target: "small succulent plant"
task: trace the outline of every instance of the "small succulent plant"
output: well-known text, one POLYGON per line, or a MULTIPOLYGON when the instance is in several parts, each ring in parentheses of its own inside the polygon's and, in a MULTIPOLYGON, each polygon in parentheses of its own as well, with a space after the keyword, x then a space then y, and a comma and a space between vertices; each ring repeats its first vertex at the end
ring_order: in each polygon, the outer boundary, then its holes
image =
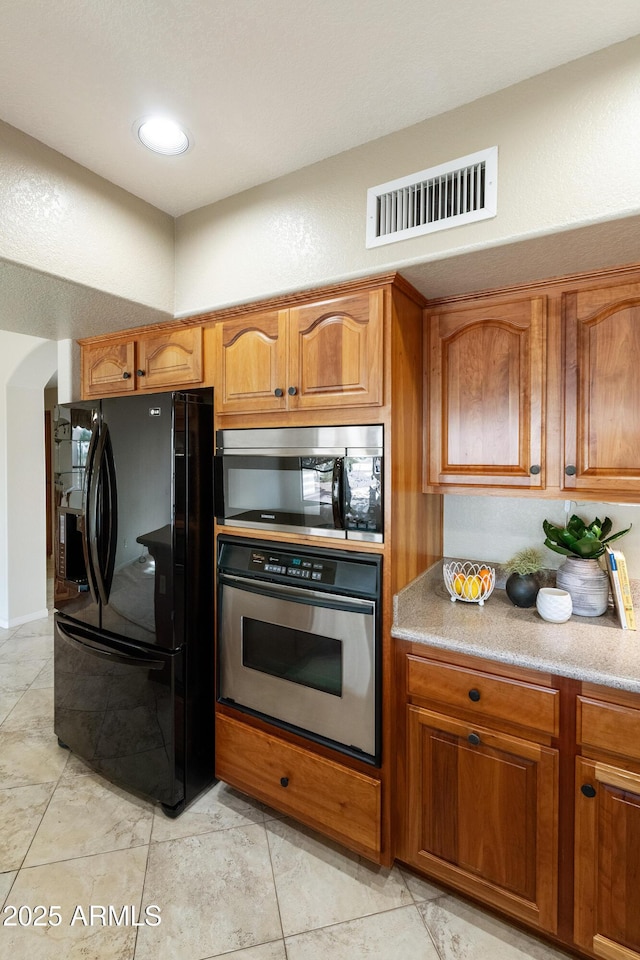
POLYGON ((557 553, 570 557, 582 559, 596 559, 604 554, 607 544, 625 535, 631 529, 631 525, 624 530, 611 534, 612 522, 607 516, 603 521, 596 517, 591 523, 587 524, 574 513, 565 526, 556 525, 547 520, 543 520, 543 527, 546 538, 544 542, 547 547, 557 553))
POLYGON ((518 552, 504 564, 505 571, 509 574, 517 573, 523 576, 539 572, 543 569, 543 563, 541 551, 535 548, 529 547, 518 552))

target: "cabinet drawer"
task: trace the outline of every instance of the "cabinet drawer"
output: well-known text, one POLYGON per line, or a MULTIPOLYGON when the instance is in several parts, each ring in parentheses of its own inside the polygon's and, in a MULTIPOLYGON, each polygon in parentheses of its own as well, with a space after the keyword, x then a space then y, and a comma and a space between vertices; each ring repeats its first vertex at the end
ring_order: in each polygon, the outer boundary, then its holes
POLYGON ((216 716, 216 777, 329 835, 355 850, 377 860, 380 852, 381 824, 381 797, 380 782, 225 716, 216 716))
POLYGON ((640 709, 590 699, 583 697, 577 697, 577 740, 584 747, 591 747, 634 759, 640 760, 640 709))
POLYGON ((407 691, 409 695, 441 704, 475 717, 506 722, 556 737, 559 731, 559 691, 529 683, 499 677, 479 671, 438 663, 414 656, 407 656, 407 691))

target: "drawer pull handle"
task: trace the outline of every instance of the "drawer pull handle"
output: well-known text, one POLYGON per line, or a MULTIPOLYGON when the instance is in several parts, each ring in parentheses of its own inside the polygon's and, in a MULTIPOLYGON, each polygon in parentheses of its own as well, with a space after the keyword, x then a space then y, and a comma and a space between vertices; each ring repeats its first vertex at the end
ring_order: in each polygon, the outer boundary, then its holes
POLYGON ((297 393, 297 388, 294 386, 290 386, 287 391, 290 396, 295 396, 297 393))
POLYGON ((279 398, 283 397, 284 393, 283 389, 278 387, 274 391, 274 395, 278 398, 279 398))
POLYGON ((476 746, 480 745, 481 741, 480 737, 477 733, 472 733, 468 735, 468 742, 472 745, 476 746))
POLYGON ((594 787, 590 784, 583 784, 581 787, 581 791, 584 796, 588 798, 594 798, 596 795, 596 791, 594 787))
POLYGON ((473 687, 468 693, 469 699, 474 702, 477 702, 482 698, 479 690, 473 687))
POLYGON ((288 787, 289 783, 289 778, 287 777, 282 777, 281 776, 280 781, 281 786, 285 788, 288 787))

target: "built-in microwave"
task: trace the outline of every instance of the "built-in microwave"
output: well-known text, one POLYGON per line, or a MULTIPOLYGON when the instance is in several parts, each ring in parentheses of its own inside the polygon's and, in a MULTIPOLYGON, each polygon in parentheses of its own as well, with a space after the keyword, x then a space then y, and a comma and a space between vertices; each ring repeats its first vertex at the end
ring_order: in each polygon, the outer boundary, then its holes
POLYGON ((221 430, 217 432, 215 466, 216 488, 216 515, 219 524, 243 528, 273 530, 373 542, 383 542, 383 425, 351 425, 332 427, 295 427, 221 430))

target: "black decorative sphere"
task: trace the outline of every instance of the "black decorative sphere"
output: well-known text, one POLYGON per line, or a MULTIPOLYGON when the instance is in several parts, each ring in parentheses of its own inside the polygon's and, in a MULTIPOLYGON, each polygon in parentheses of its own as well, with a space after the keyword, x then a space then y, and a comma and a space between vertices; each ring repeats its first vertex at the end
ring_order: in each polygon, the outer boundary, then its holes
POLYGON ((539 588, 538 577, 534 574, 524 574, 512 573, 506 581, 505 586, 506 593, 513 604, 518 607, 525 608, 534 606, 539 588))

